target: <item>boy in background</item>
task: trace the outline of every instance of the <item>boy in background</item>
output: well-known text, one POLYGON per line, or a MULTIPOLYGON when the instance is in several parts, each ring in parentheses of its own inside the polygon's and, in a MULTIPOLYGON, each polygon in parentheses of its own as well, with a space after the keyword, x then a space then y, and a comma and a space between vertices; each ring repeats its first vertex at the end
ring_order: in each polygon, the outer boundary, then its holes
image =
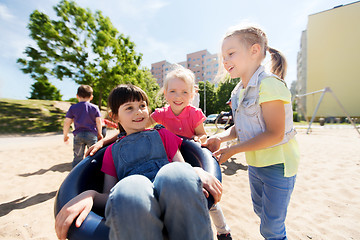
POLYGON ((89 102, 93 99, 93 90, 91 86, 87 85, 81 85, 77 91, 77 95, 78 103, 71 106, 68 111, 65 119, 63 128, 64 140, 65 144, 69 139, 69 134, 70 126, 74 121, 75 130, 73 131, 74 137, 73 145, 74 157, 72 167, 75 167, 83 158, 84 154, 85 146, 89 147, 94 144, 99 140, 103 138, 102 134, 101 117, 99 107, 89 102))

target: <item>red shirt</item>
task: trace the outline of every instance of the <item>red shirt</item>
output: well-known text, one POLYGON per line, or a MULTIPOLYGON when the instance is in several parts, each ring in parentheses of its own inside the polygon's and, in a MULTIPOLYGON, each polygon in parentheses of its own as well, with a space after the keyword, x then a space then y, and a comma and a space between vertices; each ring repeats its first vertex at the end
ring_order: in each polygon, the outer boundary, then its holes
MULTIPOLYGON (((158 134, 159 133, 163 143, 169 162, 172 162, 172 160, 174 156, 180 147, 182 143, 182 139, 169 131, 163 128, 158 130, 158 134)), ((104 154, 102 166, 101 171, 109 175, 117 178, 116 168, 115 167, 112 155, 112 148, 113 142, 106 150, 104 154)))
POLYGON ((195 128, 201 124, 202 124, 206 117, 203 113, 201 109, 190 105, 186 106, 182 111, 177 117, 171 110, 170 106, 156 109, 151 115, 151 116, 157 123, 162 124, 165 128, 169 130, 173 133, 180 136, 191 138, 195 135, 195 128))

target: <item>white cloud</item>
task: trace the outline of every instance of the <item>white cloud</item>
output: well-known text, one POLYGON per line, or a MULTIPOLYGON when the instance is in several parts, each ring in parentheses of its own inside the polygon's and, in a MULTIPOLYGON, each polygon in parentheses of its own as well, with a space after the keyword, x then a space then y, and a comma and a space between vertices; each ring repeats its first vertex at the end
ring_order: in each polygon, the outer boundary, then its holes
POLYGON ((138 45, 137 51, 143 53, 143 61, 142 65, 150 68, 151 64, 159 61, 166 60, 172 63, 177 63, 186 60, 186 54, 191 47, 189 43, 184 43, 180 46, 176 45, 176 43, 173 44, 165 43, 151 37, 147 37, 144 41, 139 44, 138 45), (156 60, 153 56, 157 56, 156 60))
POLYGON ((10 12, 8 8, 4 4, 0 4, 0 19, 7 21, 11 21, 12 20, 15 18, 10 12))

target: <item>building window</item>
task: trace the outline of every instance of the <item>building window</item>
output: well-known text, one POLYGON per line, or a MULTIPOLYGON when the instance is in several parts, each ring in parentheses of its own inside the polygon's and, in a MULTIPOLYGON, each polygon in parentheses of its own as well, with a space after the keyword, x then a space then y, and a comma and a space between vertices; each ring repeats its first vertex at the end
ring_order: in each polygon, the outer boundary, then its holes
POLYGON ((188 58, 188 61, 191 61, 191 58, 188 58))
POLYGON ((188 68, 192 67, 190 66, 192 65, 188 64, 188 68))

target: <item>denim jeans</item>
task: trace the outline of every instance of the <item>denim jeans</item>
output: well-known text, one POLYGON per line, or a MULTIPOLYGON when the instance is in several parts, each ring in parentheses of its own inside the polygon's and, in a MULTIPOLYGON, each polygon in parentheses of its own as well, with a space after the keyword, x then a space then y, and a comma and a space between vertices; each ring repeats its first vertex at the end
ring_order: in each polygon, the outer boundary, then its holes
POLYGON ((167 236, 172 240, 203 240, 213 239, 213 236, 206 199, 202 191, 202 182, 196 173, 189 164, 185 163, 173 162, 162 167, 157 174, 153 183, 147 178, 141 175, 131 175, 119 181, 111 190, 105 209, 106 223, 110 229, 110 239, 139 240, 157 240, 164 239, 164 232, 167 232, 167 236))
POLYGON ((249 166, 249 178, 252 200, 255 213, 261 218, 260 231, 261 235, 267 240, 287 239, 286 235, 285 222, 287 211, 287 209, 294 186, 296 178, 296 175, 291 177, 284 177, 284 164, 277 164, 266 167, 257 167, 249 166))
POLYGON ((74 157, 72 165, 72 167, 74 167, 82 160, 84 156, 85 146, 89 147, 88 148, 97 142, 97 134, 95 134, 92 132, 80 132, 75 135, 74 136, 73 147, 74 157))

